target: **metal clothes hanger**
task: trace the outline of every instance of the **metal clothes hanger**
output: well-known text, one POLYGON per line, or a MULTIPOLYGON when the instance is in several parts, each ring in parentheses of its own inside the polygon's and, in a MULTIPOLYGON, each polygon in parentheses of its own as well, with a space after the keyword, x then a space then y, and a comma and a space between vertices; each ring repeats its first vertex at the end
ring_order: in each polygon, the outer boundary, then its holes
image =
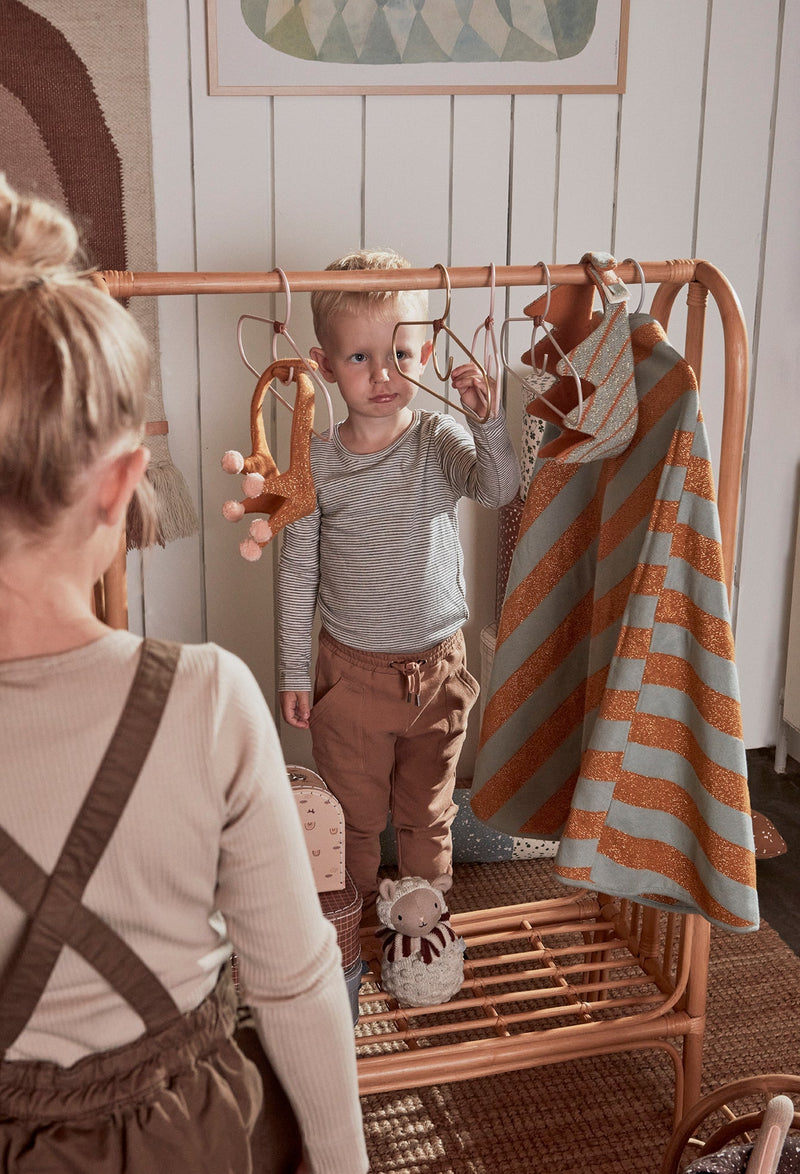
POLYGON ((494 308, 495 302, 496 280, 495 263, 490 262, 490 302, 489 313, 484 321, 475 331, 472 342, 472 353, 476 352, 479 336, 484 331, 483 362, 483 370, 489 378, 494 380, 494 394, 491 393, 491 383, 487 382, 491 399, 491 416, 496 417, 498 413, 500 404, 500 385, 501 365, 500 350, 495 330, 494 308), (494 375, 490 374, 492 363, 494 367, 494 375))
POLYGON ((629 263, 633 264, 637 272, 640 288, 640 296, 636 309, 633 313, 639 314, 642 309, 645 297, 646 284, 642 267, 638 261, 632 257, 624 258, 623 264, 629 263))
MULTIPOLYGON (((273 270, 280 276, 286 300, 286 312, 284 321, 271 320, 258 315, 248 314, 241 315, 237 324, 237 344, 242 361, 257 378, 261 377, 262 372, 252 365, 246 355, 242 335, 243 322, 248 319, 266 323, 273 326, 272 349, 272 362, 280 361, 277 351, 278 335, 284 337, 292 349, 296 358, 302 361, 307 372, 324 397, 328 412, 328 429, 326 433, 313 432, 322 440, 330 440, 333 434, 334 418, 332 402, 327 388, 311 360, 302 354, 287 329, 291 313, 291 290, 285 273, 280 267, 273 270)), ((274 387, 270 385, 269 389, 273 396, 291 411, 295 411, 293 407, 274 387)))
POLYGON ((432 355, 434 370, 438 379, 445 383, 449 378, 453 368, 453 357, 449 356, 445 371, 440 370, 436 350, 438 335, 443 332, 452 339, 478 368, 488 391, 489 381, 485 369, 470 350, 446 324, 445 320, 449 315, 451 299, 451 286, 449 274, 446 267, 438 262, 436 268, 441 270, 446 291, 446 304, 442 316, 436 320, 413 321, 402 320, 395 324, 392 337, 392 351, 394 365, 399 374, 412 383, 467 416, 485 424, 492 412, 491 395, 487 398, 485 414, 479 415, 456 400, 450 400, 407 374, 402 370, 396 347, 396 338, 398 330, 404 326, 430 326, 433 330, 433 342, 432 355))
MULTIPOLYGON (((531 317, 509 317, 504 320, 500 335, 500 348, 501 360, 505 369, 520 383, 525 390, 529 389, 524 376, 520 376, 510 363, 507 356, 507 329, 510 322, 531 323, 531 340, 530 344, 531 364, 535 375, 540 377, 550 373, 546 371, 547 356, 544 357, 542 368, 538 369, 535 364, 535 349, 538 331, 541 329, 559 356, 566 363, 575 384, 578 402, 579 416, 583 406, 583 391, 580 378, 569 358, 559 344, 554 333, 547 325, 547 315, 550 305, 552 289, 549 270, 545 262, 538 262, 545 276, 547 285, 545 304, 542 312, 531 317)), ((567 415, 548 400, 545 393, 536 397, 543 401, 562 421, 567 422, 567 415)))

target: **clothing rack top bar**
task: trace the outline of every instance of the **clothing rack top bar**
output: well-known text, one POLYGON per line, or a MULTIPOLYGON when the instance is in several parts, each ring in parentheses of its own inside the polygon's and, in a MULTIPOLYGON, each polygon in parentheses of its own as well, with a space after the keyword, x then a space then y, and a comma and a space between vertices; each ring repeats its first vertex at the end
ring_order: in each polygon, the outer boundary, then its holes
MULTIPOLYGON (((264 272, 138 272, 108 270, 101 275, 113 297, 176 295, 186 294, 283 293, 284 285, 277 270, 264 272)), ((323 271, 287 271, 285 275, 291 292, 308 292, 318 290, 348 290, 353 291, 427 289, 444 289, 445 283, 441 269, 434 267, 391 270, 323 271)), ((641 263, 646 283, 681 284, 694 280, 698 260, 668 260, 641 263)), ((496 287, 546 285, 547 279, 541 263, 530 266, 495 266, 496 287)), ((451 288, 489 288, 491 284, 491 266, 483 266, 447 268, 451 288)), ((551 284, 583 284, 589 280, 582 265, 548 265, 551 284)), ((628 284, 638 285, 638 273, 634 263, 620 263, 615 267, 620 279, 628 284)))

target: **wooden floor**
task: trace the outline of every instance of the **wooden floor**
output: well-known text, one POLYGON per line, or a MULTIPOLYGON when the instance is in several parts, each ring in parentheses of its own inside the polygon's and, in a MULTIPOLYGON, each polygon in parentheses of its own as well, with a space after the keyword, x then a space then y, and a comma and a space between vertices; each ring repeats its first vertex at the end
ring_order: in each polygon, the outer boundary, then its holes
POLYGON ((788 759, 786 772, 778 775, 774 769, 774 747, 748 750, 748 778, 752 808, 771 819, 788 846, 788 852, 782 856, 757 862, 757 881, 761 915, 793 950, 800 956, 800 764, 792 758, 788 759))

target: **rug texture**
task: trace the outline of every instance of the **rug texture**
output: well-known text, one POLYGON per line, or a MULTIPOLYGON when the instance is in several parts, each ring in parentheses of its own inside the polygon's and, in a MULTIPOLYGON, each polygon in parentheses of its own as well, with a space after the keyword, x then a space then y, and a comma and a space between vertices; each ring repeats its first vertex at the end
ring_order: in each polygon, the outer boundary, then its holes
MULTIPOLYGON (((18 190, 39 195, 67 209, 80 230, 88 268, 149 271, 157 268, 150 123, 146 0, 4 0, 0 6, 0 167, 18 190)), ((148 444, 152 452, 148 474, 156 493, 160 542, 193 534, 198 522, 185 480, 171 461, 160 378, 157 362, 148 398, 148 444)), ((158 326, 155 299, 134 298, 130 308, 158 356, 158 326)), ((139 518, 129 517, 129 546, 138 545, 139 518)))
MULTIPOLYGON (((657 1174, 672 1128, 673 1071, 671 1061, 660 1051, 639 1051, 576 1061, 441 1086, 372 1095, 362 1100, 372 1174, 647 1174, 657 1174)), ((797 1072, 800 1067, 800 960, 768 925, 743 935, 712 930, 707 1027, 704 1055, 703 1093, 743 1076, 767 1072, 797 1072)), ((452 911, 507 905, 567 893, 554 876, 550 860, 458 865, 448 903, 452 911)))

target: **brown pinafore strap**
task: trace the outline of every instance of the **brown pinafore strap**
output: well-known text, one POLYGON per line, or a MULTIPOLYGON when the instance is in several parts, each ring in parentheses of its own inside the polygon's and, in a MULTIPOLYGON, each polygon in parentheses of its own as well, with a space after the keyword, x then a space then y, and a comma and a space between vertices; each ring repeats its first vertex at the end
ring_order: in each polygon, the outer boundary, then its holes
POLYGON ((81 903, 82 896, 124 810, 155 737, 171 687, 180 652, 180 645, 146 638, 123 712, 92 784, 70 830, 53 873, 49 876, 4 830, 0 828, 0 884, 30 917, 23 939, 0 984, 0 1057, 26 1026, 44 990, 64 945, 70 946, 91 964, 138 1013, 148 1031, 160 1029, 180 1014, 175 1002, 154 974, 111 928, 81 903))

